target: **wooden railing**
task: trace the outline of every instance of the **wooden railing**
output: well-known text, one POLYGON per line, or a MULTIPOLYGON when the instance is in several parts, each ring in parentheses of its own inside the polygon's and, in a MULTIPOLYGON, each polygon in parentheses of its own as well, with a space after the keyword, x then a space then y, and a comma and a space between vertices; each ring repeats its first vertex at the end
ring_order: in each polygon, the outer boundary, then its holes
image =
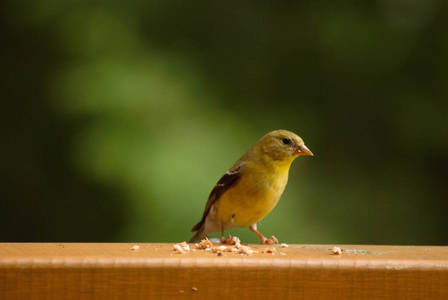
POLYGON ((183 254, 172 253, 173 244, 148 244, 36 243, 0 243, 0 299, 164 299, 175 298, 204 299, 415 299, 448 299, 448 247, 404 246, 322 245, 289 245, 288 249, 275 244, 276 253, 261 253, 269 246, 249 245, 260 253, 249 255, 225 252, 218 254, 211 251, 193 251, 183 254), (333 246, 338 246, 343 250, 339 256, 332 251, 333 246))

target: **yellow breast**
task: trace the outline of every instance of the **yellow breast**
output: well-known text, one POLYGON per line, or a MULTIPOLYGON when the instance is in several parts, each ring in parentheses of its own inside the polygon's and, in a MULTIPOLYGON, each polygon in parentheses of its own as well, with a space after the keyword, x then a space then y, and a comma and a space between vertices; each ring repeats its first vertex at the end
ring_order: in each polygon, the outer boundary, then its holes
POLYGON ((255 169, 243 174, 237 184, 226 192, 222 196, 218 203, 217 216, 218 221, 224 224, 225 228, 240 227, 244 227, 252 225, 258 222, 266 216, 275 206, 278 202, 286 186, 288 178, 289 165, 286 167, 277 167, 269 172, 255 169))

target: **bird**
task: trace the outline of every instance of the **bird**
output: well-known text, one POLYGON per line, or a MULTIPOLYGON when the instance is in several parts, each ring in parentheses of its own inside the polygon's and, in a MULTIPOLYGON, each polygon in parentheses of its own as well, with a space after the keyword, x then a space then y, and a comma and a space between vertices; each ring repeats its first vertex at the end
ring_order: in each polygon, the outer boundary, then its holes
POLYGON ((232 228, 247 227, 259 237, 261 244, 279 243, 276 237, 272 236, 268 239, 257 230, 257 223, 270 213, 280 199, 287 184, 291 164, 299 156, 314 156, 312 152, 306 147, 304 141, 294 133, 286 130, 274 130, 265 135, 248 150, 222 177, 214 187, 208 199, 201 220, 190 230, 196 234, 190 239, 189 243, 196 243, 216 232, 221 231, 221 243, 230 243, 231 235, 226 239, 224 235, 224 231, 232 228))

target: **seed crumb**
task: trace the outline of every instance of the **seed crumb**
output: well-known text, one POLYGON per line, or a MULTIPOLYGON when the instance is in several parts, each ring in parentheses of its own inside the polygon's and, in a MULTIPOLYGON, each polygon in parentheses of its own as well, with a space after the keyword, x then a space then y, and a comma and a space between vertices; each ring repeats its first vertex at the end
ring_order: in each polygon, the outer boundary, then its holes
POLYGON ((276 248, 272 247, 273 248, 266 248, 261 252, 264 253, 268 253, 273 255, 276 251, 276 248))
POLYGON ((340 247, 333 247, 332 251, 334 255, 341 255, 342 253, 342 249, 341 251, 340 247))
POLYGON ((201 240, 201 242, 195 244, 195 248, 199 250, 204 250, 209 249, 213 247, 213 243, 209 241, 210 240, 206 237, 205 239, 201 240))
POLYGON ((173 247, 173 252, 181 254, 185 254, 185 253, 190 251, 190 248, 188 244, 184 241, 184 242, 178 244, 174 244, 173 247))

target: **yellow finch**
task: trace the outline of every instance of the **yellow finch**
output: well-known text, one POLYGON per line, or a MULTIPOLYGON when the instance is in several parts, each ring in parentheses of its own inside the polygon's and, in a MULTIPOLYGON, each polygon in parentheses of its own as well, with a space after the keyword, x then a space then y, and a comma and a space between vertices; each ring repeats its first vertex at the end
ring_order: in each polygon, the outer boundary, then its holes
POLYGON ((265 238, 257 229, 257 223, 265 217, 277 204, 286 186, 288 179, 289 168, 294 159, 302 155, 313 155, 311 151, 306 147, 302 139, 294 133, 284 130, 276 130, 265 135, 242 156, 225 174, 214 187, 208 199, 201 221, 194 226, 191 231, 197 231, 189 242, 197 242, 209 235, 220 230, 222 235, 221 240, 225 244, 224 230, 237 227, 247 227, 260 238, 262 244, 269 244, 279 241, 273 236, 269 239, 265 238))

